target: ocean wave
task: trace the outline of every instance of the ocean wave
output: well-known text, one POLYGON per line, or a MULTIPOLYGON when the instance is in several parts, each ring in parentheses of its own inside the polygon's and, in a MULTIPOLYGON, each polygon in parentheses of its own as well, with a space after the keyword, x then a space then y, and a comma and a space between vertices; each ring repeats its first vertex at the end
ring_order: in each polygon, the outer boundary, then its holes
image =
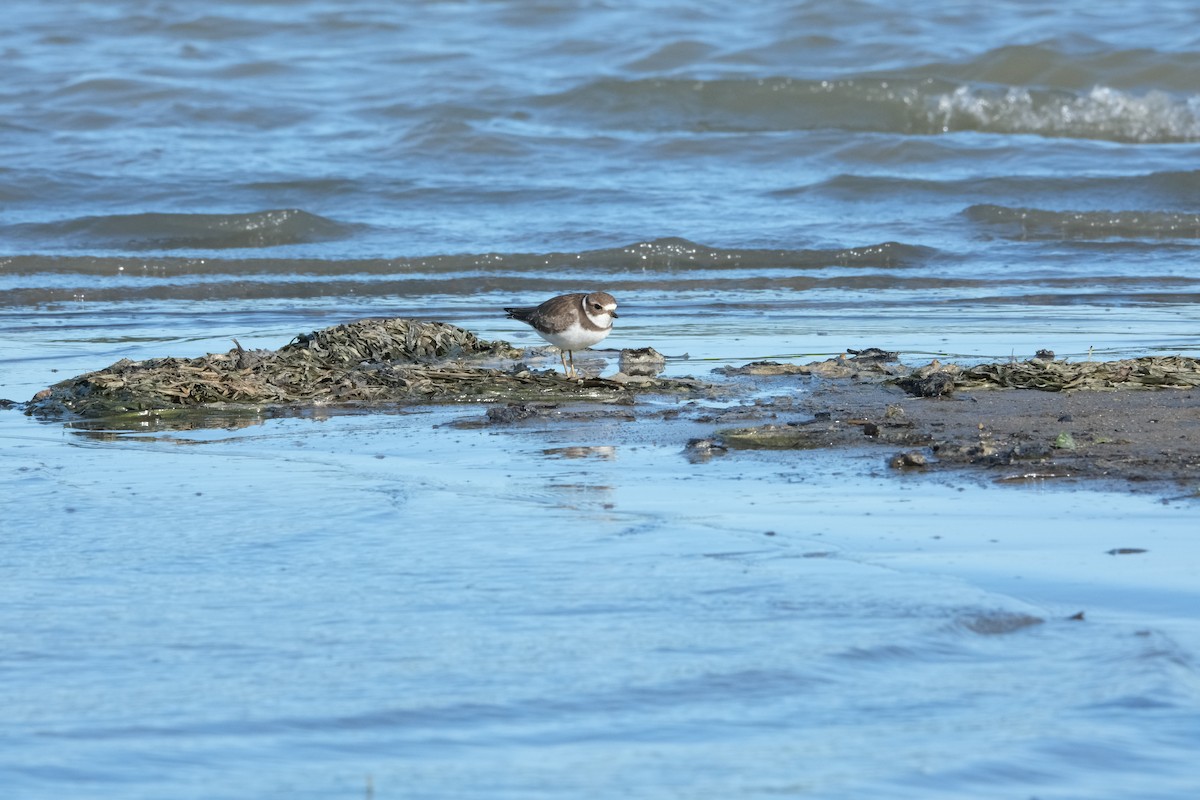
POLYGON ((1144 205, 1183 206, 1192 205, 1200 194, 1200 170, 1172 170, 1135 175, 1082 174, 1073 172, 1051 173, 1032 172, 1028 174, 934 178, 916 175, 868 174, 837 174, 819 182, 773 190, 769 195, 784 198, 812 195, 822 198, 856 201, 866 198, 923 195, 942 198, 1017 196, 1021 197, 1068 198, 1077 205, 1133 201, 1144 205))
POLYGON ((1093 240, 1098 239, 1200 239, 1200 214, 1162 211, 1060 211, 981 204, 971 206, 964 211, 965 216, 974 223, 999 229, 1003 235, 1011 238, 1040 240, 1053 239, 1093 240))
POLYGON ((19 255, 0 259, 0 275, 31 275, 44 273, 164 277, 198 275, 386 275, 393 274, 442 276, 460 274, 546 273, 550 269, 568 272, 585 268, 590 273, 709 271, 726 269, 809 270, 831 267, 900 267, 926 262, 938 252, 926 246, 892 242, 845 248, 786 250, 714 248, 673 236, 620 247, 573 252, 535 253, 491 253, 384 259, 350 259, 340 260, 257 258, 253 259, 157 258, 19 255))
MULTIPOLYGON (((1200 281, 1186 276, 1135 276, 1107 275, 1055 278, 1015 275, 1011 280, 875 271, 845 274, 799 273, 743 275, 708 273, 672 276, 653 273, 596 279, 592 274, 577 280, 573 288, 584 289, 601 285, 632 303, 647 297, 671 298, 695 294, 716 305, 792 302, 813 307, 850 308, 864 315, 879 314, 886 308, 902 308, 910 314, 915 306, 968 305, 1186 304, 1200 302, 1200 281)), ((341 274, 329 277, 249 275, 221 281, 135 281, 79 278, 46 285, 21 286, 0 291, 0 309, 35 309, 63 304, 149 304, 179 302, 213 302, 226 306, 283 301, 282 309, 296 301, 329 301, 343 297, 356 307, 380 308, 380 313, 416 313, 443 298, 470 298, 498 309, 513 298, 539 299, 570 285, 570 276, 505 275, 481 281, 479 276, 385 276, 377 279, 341 274)), ((669 314, 686 314, 668 301, 669 314)))
POLYGON ((1181 96, 1158 90, 1137 93, 1099 85, 1085 91, 965 83, 932 77, 919 78, 866 76, 827 80, 785 78, 692 80, 659 78, 630 80, 607 78, 538 101, 548 109, 586 115, 590 123, 599 127, 638 130, 684 130, 696 132, 772 132, 824 129, 934 135, 966 131, 1145 143, 1200 142, 1200 95, 1181 96))
POLYGON ((926 118, 936 133, 965 130, 1007 134, 1031 134, 1049 137, 1066 137, 1140 143, 1190 142, 1200 140, 1200 94, 1182 99, 1162 91, 1153 91, 1140 95, 1100 86, 1082 93, 1059 90, 1037 90, 1019 87, 996 89, 961 86, 953 91, 930 97, 926 104, 926 118))
POLYGON ((675 269, 698 270, 724 269, 736 266, 775 269, 817 269, 832 266, 855 267, 897 267, 926 260, 936 252, 931 247, 895 242, 886 242, 857 247, 821 249, 722 249, 694 243, 685 239, 672 237, 658 239, 617 248, 587 251, 576 255, 577 259, 615 270, 670 270, 675 269))
POLYGON ((1200 68, 1200 53, 1163 51, 1150 48, 1116 49, 1087 40, 1074 40, 1021 45, 1007 45, 982 52, 958 62, 931 63, 911 70, 910 75, 937 78, 972 85, 1031 87, 1085 92, 1096 86, 1108 86, 1127 91, 1148 91, 1153 89, 1189 95, 1197 90, 1195 76, 1200 68))
POLYGON ((52 241, 80 248, 137 250, 220 249, 261 248, 335 240, 349 236, 356 226, 341 223, 300 210, 284 209, 238 214, 209 214, 149 213, 85 217, 47 223, 29 223, 11 226, 5 232, 10 238, 37 241, 52 241))

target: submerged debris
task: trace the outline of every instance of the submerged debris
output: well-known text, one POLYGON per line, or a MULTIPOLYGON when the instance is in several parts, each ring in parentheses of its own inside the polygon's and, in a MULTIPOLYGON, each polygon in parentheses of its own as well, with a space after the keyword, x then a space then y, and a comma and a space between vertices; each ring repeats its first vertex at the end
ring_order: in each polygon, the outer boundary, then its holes
POLYGON ((685 452, 690 461, 697 463, 710 460, 715 455, 723 455, 728 452, 728 448, 719 441, 712 438, 693 438, 686 443, 685 452))
POLYGON ((961 617, 958 622, 962 627, 974 633, 982 635, 1006 635, 1029 627, 1043 624, 1044 620, 1039 617, 1019 612, 999 611, 987 611, 961 617))
POLYGON ((522 403, 509 403, 503 406, 493 406, 486 411, 486 419, 488 423, 497 424, 510 424, 532 418, 542 416, 549 407, 522 403))
POLYGON ((893 455, 889 460, 888 465, 894 469, 903 469, 915 467, 926 467, 929 463, 927 458, 924 453, 918 450, 912 450, 893 455))
POLYGON ((721 430, 717 432, 719 443, 729 449, 741 450, 752 449, 786 450, 799 449, 823 449, 841 444, 843 426, 839 422, 830 423, 823 420, 815 420, 811 422, 772 424, 751 427, 721 430))
MULTIPOLYGON (((376 319, 348 323, 301 335, 279 350, 246 350, 239 345, 225 353, 192 358, 165 358, 136 362, 124 359, 105 369, 68 379, 38 393, 26 408, 28 414, 52 416, 70 414, 93 417, 217 404, 274 405, 349 403, 496 401, 518 402, 549 399, 616 400, 629 396, 634 389, 618 382, 596 378, 572 381, 552 373, 537 374, 513 362, 506 371, 485 364, 519 358, 522 352, 503 341, 489 342, 450 324, 403 319, 376 319)), ((638 385, 642 390, 675 391, 675 382, 651 380, 638 385)))

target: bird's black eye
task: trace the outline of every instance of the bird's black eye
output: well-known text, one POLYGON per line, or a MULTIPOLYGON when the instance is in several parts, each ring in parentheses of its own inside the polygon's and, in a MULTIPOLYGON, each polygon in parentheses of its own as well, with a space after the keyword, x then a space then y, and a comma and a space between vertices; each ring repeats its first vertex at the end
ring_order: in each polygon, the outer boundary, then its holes
POLYGON ((598 311, 602 310, 602 306, 599 304, 593 304, 593 308, 598 311))

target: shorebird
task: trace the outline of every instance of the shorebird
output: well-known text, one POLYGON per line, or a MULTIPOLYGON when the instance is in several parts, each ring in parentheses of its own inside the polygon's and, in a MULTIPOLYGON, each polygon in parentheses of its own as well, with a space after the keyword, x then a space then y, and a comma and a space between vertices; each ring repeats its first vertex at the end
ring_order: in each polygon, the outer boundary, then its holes
POLYGON ((618 317, 616 311, 617 301, 607 292, 594 292, 587 294, 570 294, 554 297, 535 307, 517 308, 504 308, 507 317, 527 323, 544 339, 559 349, 564 371, 568 378, 577 377, 573 362, 573 351, 585 349, 603 340, 611 331, 614 319, 618 317))

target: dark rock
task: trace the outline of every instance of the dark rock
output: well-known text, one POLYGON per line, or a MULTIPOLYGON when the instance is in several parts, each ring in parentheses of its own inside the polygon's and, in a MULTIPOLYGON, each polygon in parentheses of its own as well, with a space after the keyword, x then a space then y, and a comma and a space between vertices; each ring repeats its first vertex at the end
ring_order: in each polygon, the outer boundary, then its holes
POLYGON ((903 469, 915 467, 925 467, 928 463, 926 456, 920 451, 915 450, 896 454, 889 460, 889 466, 894 469, 903 469))
POLYGON ((546 407, 540 407, 527 404, 520 404, 513 403, 503 406, 492 406, 486 411, 486 416, 489 423, 498 424, 510 424, 542 415, 546 407))

